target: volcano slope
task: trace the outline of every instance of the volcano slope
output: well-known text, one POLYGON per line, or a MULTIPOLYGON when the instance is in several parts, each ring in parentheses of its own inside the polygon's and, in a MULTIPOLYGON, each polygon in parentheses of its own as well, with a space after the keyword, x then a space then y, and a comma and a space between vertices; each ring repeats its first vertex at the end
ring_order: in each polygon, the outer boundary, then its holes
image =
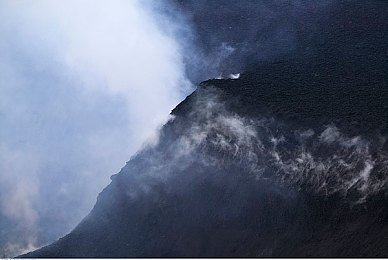
MULTIPOLYGON (((386 138, 386 109, 387 93, 381 85, 359 86, 349 77, 350 82, 342 81, 340 87, 344 94, 337 95, 316 86, 315 76, 309 74, 304 81, 296 71, 292 72, 301 84, 288 91, 281 83, 285 74, 287 82, 292 82, 289 78, 289 62, 272 65, 266 79, 278 79, 270 86, 248 76, 235 80, 213 80, 202 83, 199 88, 173 111, 173 118, 161 130, 158 143, 146 147, 131 159, 121 171, 112 177, 112 183, 100 194, 93 210, 71 233, 53 244, 26 255, 28 257, 121 257, 144 256, 388 256, 388 237, 387 184, 388 158, 386 138)), ((298 71, 304 76, 314 67, 303 65, 308 71, 298 71)), ((329 78, 339 76, 325 74, 329 78)))
POLYGON ((388 77, 388 21, 381 13, 369 9, 355 9, 351 12, 334 12, 317 37, 311 40, 310 45, 314 50, 303 55, 299 52, 268 62, 257 63, 237 80, 211 80, 201 83, 197 89, 173 110, 171 119, 161 130, 157 142, 146 146, 129 161, 100 194, 92 211, 72 232, 52 244, 27 254, 22 257, 134 257, 267 256, 353 256, 388 256, 388 77), (375 25, 359 18, 369 12, 374 14, 375 25))

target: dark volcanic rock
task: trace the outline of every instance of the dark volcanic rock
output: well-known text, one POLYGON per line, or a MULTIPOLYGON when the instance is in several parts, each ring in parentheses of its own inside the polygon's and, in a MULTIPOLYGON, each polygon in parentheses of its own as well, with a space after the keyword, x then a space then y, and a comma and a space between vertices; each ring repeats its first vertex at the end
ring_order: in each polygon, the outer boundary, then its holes
POLYGON ((258 60, 237 80, 211 80, 204 82, 172 112, 175 118, 167 123, 161 130, 158 143, 145 148, 133 157, 119 173, 113 176, 111 184, 102 191, 93 210, 71 233, 50 245, 22 257, 125 257, 166 256, 174 257, 225 256, 370 256, 388 256, 388 211, 387 207, 388 151, 386 139, 388 128, 388 5, 383 1, 364 4, 344 0, 317 24, 316 29, 295 52, 280 56, 268 62, 258 60))

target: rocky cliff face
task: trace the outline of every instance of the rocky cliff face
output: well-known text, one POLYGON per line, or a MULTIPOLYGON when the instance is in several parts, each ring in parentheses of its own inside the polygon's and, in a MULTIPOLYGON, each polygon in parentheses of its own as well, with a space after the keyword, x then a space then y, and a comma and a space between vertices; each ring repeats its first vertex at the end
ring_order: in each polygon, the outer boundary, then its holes
MULTIPOLYGON (((309 43, 318 51, 285 55, 269 62, 257 62, 237 80, 211 80, 201 83, 197 90, 173 110, 171 120, 161 129, 158 142, 147 146, 136 154, 119 173, 113 176, 111 184, 102 191, 93 210, 71 233, 51 245, 25 255, 25 257, 127 257, 168 256, 172 257, 229 256, 388 256, 388 143, 388 56, 387 37, 388 21, 381 18, 376 6, 367 10, 376 10, 375 24, 363 17, 359 23, 353 24, 366 13, 357 7, 340 12, 334 12, 326 19, 331 23, 323 25, 319 38, 315 38, 309 43), (349 18, 346 23, 340 23, 343 16, 349 18)), ((387 6, 380 2, 377 6, 387 6)))

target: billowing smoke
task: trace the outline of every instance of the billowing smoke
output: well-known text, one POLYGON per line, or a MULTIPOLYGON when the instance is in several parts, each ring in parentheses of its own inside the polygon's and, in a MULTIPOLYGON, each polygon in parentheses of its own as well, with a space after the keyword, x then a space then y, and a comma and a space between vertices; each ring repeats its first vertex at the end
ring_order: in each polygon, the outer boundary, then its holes
POLYGON ((147 138, 152 138, 155 132, 167 119, 170 111, 192 88, 190 81, 186 78, 182 55, 183 36, 177 43, 173 35, 179 32, 180 21, 172 21, 161 13, 157 13, 141 1, 85 1, 56 2, 46 1, 0 1, 0 194, 0 255, 12 256, 49 242, 69 232, 90 210, 99 191, 108 184, 110 175, 116 173, 147 138), (164 18, 163 27, 155 20, 164 18))

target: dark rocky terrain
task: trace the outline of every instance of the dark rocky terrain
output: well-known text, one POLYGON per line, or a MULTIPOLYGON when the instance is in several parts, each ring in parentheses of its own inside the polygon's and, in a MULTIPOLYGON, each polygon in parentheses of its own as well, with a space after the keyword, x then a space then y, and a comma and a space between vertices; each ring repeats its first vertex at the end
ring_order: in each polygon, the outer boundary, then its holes
POLYGON ((197 89, 172 111, 173 118, 161 129, 158 143, 147 145, 133 157, 119 173, 113 176, 111 184, 101 192, 92 211, 72 232, 54 243, 21 257, 156 257, 247 256, 384 257, 388 256, 388 83, 388 5, 386 1, 361 2, 339 1, 314 23, 314 28, 301 29, 296 27, 296 36, 301 38, 293 50, 268 59, 250 58, 249 65, 239 79, 208 80, 200 84, 197 89))

